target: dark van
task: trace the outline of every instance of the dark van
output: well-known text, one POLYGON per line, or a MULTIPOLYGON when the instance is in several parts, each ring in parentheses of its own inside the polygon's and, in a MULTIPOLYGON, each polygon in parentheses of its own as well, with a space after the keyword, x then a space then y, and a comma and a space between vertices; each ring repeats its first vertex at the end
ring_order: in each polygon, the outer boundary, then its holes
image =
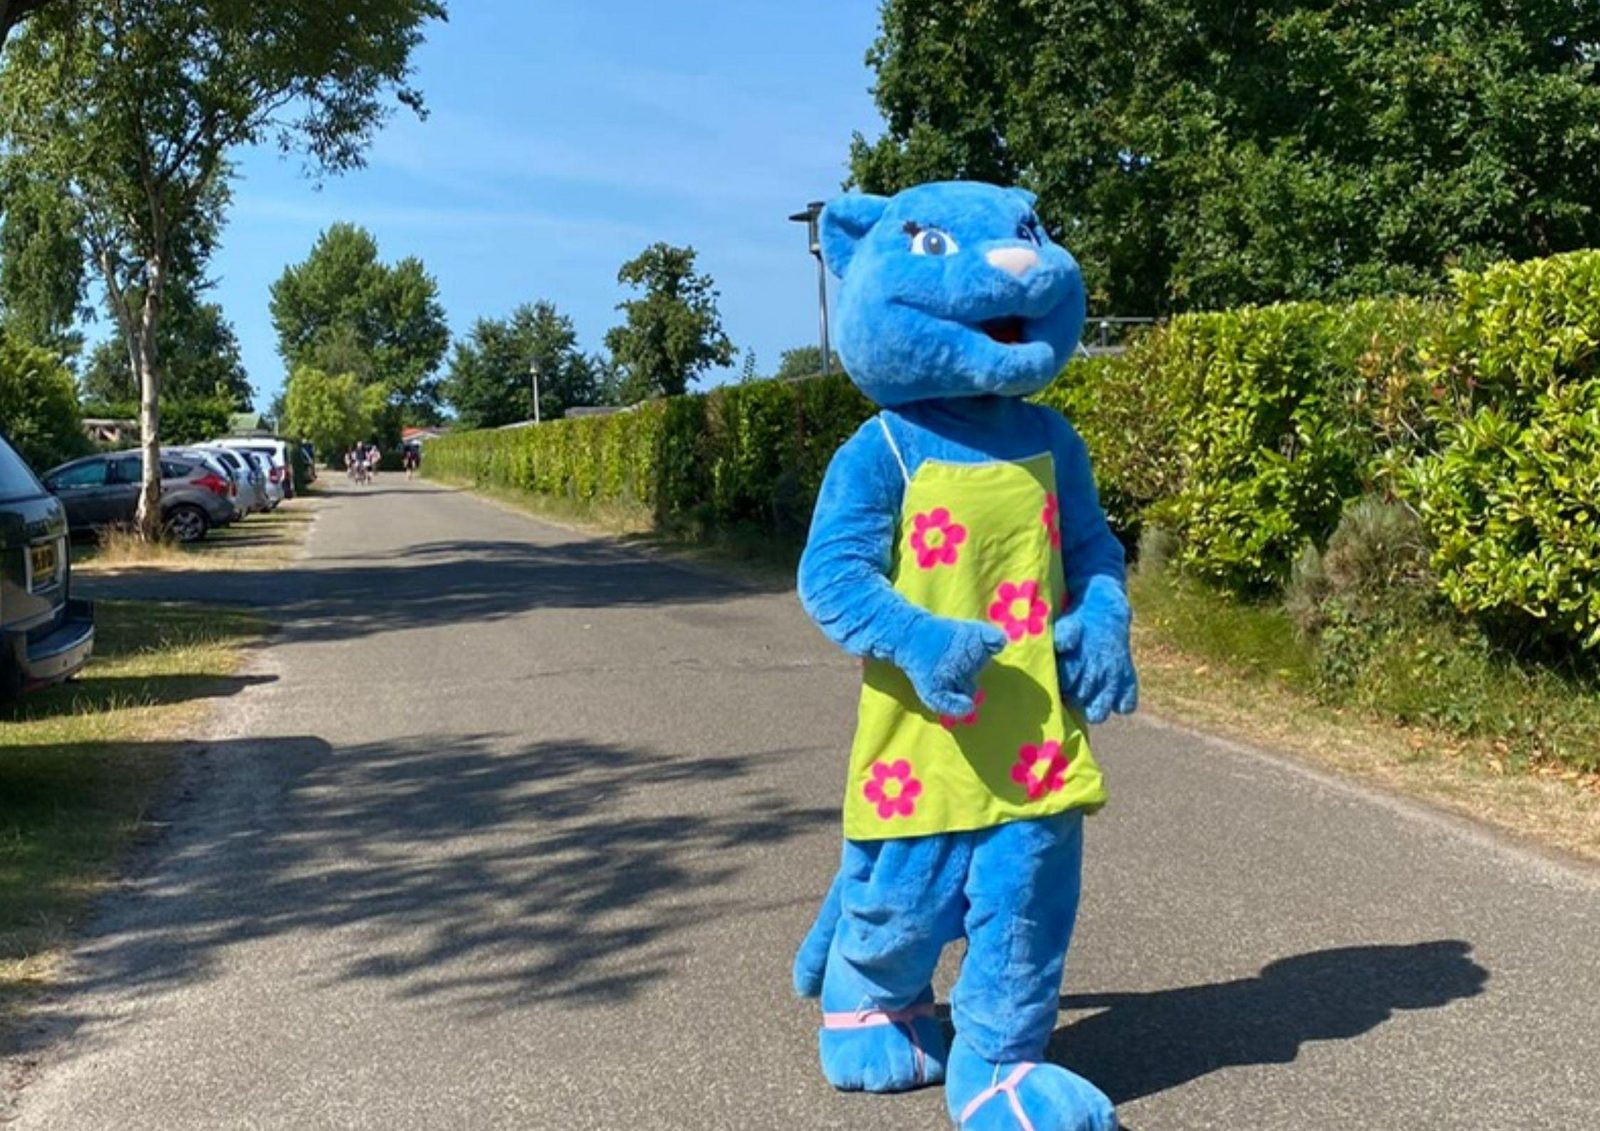
POLYGON ((92 604, 71 598, 67 519, 61 503, 48 492, 5 437, 0 434, 0 700, 11 699, 23 691, 65 680, 82 668, 92 653, 95 635, 92 604))

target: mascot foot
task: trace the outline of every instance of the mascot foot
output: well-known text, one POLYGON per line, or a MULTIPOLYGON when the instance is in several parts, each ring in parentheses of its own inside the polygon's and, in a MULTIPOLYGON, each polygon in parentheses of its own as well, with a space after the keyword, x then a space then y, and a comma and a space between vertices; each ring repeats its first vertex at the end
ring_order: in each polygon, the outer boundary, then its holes
POLYGON ((868 1008, 843 1012, 824 1012, 820 1041, 821 1062, 825 1077, 836 1089, 880 1093, 904 1091, 943 1081, 948 1050, 944 1030, 931 1000, 901 1010, 887 1011, 868 1008))
POLYGON ((1057 1065, 1024 1061, 999 1063, 984 1060, 958 1036, 951 1058, 946 1091, 950 1114, 961 1131, 1116 1131, 1117 1123, 1112 1102, 1089 1081, 1057 1065))

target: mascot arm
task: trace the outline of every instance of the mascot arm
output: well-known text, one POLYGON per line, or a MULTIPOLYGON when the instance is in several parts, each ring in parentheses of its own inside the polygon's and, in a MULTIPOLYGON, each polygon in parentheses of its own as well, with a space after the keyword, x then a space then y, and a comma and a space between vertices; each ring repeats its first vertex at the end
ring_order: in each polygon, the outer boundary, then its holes
POLYGON ((1126 594, 1124 550, 1110 529, 1100 505, 1085 444, 1065 419, 1052 411, 1052 448, 1057 470, 1057 486, 1061 520, 1062 554, 1070 604, 1067 613, 1056 621, 1055 637, 1062 696, 1080 709, 1091 723, 1103 722, 1111 713, 1131 713, 1137 706, 1137 679, 1131 657, 1129 634, 1131 613, 1126 594))
POLYGON ((802 606, 826 636, 850 654, 892 662, 906 673, 923 704, 937 713, 961 715, 972 711, 978 674, 1007 641, 1003 633, 992 625, 937 616, 917 606, 895 591, 889 580, 895 530, 903 496, 903 479, 874 419, 842 446, 831 462, 820 491, 809 537, 800 563, 798 585, 802 606))

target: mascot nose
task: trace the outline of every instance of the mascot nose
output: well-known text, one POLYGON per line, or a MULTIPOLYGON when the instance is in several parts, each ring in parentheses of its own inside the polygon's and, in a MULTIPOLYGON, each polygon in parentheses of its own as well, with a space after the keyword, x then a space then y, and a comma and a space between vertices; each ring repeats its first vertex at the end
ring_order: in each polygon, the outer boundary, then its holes
POLYGON ((1004 247, 987 251, 985 258, 989 264, 1019 279, 1039 264, 1039 257, 1034 250, 1023 247, 1004 247))

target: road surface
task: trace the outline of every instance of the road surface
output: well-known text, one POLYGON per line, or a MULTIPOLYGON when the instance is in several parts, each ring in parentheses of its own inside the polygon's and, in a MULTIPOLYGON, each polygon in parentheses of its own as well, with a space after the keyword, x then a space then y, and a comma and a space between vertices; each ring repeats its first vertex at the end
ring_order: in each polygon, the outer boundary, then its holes
MULTIPOLYGON (((90 925, 67 983, 11 1049, 9 1113, 17 1129, 364 1128, 923 1130, 947 1125, 937 1089, 894 1098, 833 1094, 816 1070, 813 1008, 789 996, 789 958, 831 873, 858 669, 809 627, 790 592, 733 581, 540 523, 450 490, 389 479, 324 501, 303 563, 271 575, 217 575, 211 595, 262 605, 284 625, 233 696, 218 701, 214 740, 189 764, 170 830, 90 925)), ((1052 1053, 1099 1082, 1134 1131, 1552 1128, 1600 1130, 1600 884, 1596 872, 1512 847, 1461 822, 1152 720, 1107 726, 1097 736, 1114 800, 1089 828, 1086 894, 1052 1053)), ((160 594, 172 578, 118 581, 116 592, 160 594)))

